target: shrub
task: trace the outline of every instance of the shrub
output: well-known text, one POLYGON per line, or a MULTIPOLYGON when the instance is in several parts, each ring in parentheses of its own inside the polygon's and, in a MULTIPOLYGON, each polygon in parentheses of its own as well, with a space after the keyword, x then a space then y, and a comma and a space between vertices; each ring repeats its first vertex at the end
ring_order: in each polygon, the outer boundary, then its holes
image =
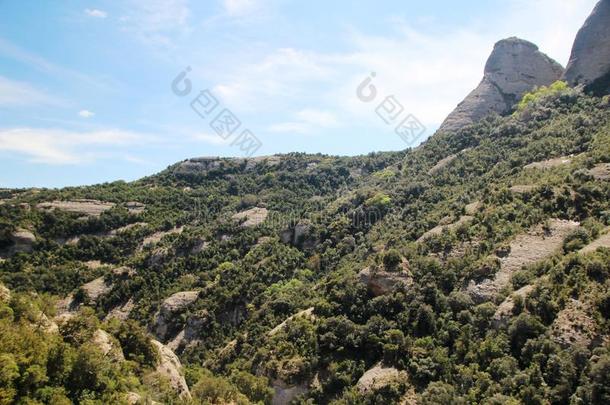
POLYGON ((556 95, 568 89, 569 87, 567 83, 562 81, 557 81, 549 86, 543 86, 538 88, 531 92, 525 94, 517 106, 517 111, 522 111, 531 104, 532 104, 542 99, 552 95, 556 95))

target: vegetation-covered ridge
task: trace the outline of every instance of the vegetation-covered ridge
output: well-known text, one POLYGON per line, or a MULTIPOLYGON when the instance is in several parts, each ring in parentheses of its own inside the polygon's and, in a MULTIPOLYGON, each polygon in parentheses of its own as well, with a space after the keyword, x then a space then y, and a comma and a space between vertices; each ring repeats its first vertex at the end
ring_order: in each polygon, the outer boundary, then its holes
POLYGON ((56 190, 0 190, 0 279, 5 287, 0 290, 0 403, 170 403, 217 404, 236 403, 395 404, 598 404, 610 400, 610 99, 589 96, 560 84, 529 94, 510 117, 491 116, 456 132, 439 132, 417 149, 355 157, 292 154, 254 159, 193 159, 178 163, 159 174, 131 183, 121 182, 56 190))

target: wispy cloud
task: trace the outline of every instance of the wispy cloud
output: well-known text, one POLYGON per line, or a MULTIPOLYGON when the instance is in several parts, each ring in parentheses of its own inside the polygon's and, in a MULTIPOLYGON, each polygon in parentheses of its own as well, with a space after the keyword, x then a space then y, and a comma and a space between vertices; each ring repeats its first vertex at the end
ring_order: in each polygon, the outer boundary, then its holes
POLYGON ((243 16, 251 12, 256 10, 260 4, 260 0, 223 0, 223 4, 226 12, 229 16, 236 17, 243 16))
POLYGON ((102 10, 96 9, 90 9, 88 8, 84 10, 85 14, 91 17, 105 19, 108 15, 108 13, 102 10))
MULTIPOLYGON (((481 80, 485 62, 497 40, 512 36, 518 36, 536 43, 544 53, 566 64, 574 36, 597 0, 578 0, 558 2, 554 0, 511 0, 504 3, 500 19, 494 22, 484 21, 467 26, 451 26, 444 29, 418 26, 410 22, 392 17, 387 20, 389 33, 374 35, 352 28, 347 33, 348 48, 339 52, 325 52, 293 48, 281 48, 259 56, 259 62, 235 67, 218 72, 218 86, 214 89, 230 106, 243 111, 263 114, 273 110, 277 115, 286 114, 297 105, 315 105, 333 115, 361 123, 380 127, 384 125, 374 114, 375 105, 364 104, 355 97, 355 89, 370 72, 376 72, 375 84, 381 97, 394 95, 404 107, 406 113, 415 114, 429 129, 434 129, 481 80)), ((308 133, 316 127, 299 116, 267 127, 272 132, 308 133)))
POLYGON ((0 37, 0 56, 4 56, 42 72, 51 76, 72 81, 76 80, 96 89, 109 89, 111 86, 107 78, 95 78, 76 70, 63 67, 48 60, 36 54, 22 48, 5 39, 0 37))
POLYGON ((85 109, 86 110, 83 110, 79 111, 78 115, 83 118, 90 118, 94 116, 95 114, 95 113, 85 109))
POLYGON ((116 130, 104 130, 85 132, 75 132, 66 130, 29 128, 14 128, 12 129, 0 129, 0 151, 14 153, 25 156, 30 162, 61 165, 76 164, 93 161, 101 156, 96 152, 98 148, 105 147, 116 149, 118 154, 126 146, 154 140, 153 136, 128 131, 116 130))
POLYGON ((124 25, 125 30, 132 33, 140 40, 148 45, 157 46, 171 46, 176 36, 191 31, 188 22, 191 13, 187 0, 129 0, 129 9, 121 19, 124 25))
POLYGON ((335 67, 322 61, 323 55, 312 52, 290 48, 282 48, 262 57, 259 63, 242 65, 231 71, 220 74, 221 78, 220 84, 215 87, 215 94, 217 94, 231 106, 243 110, 249 110, 259 108, 268 108, 276 104, 285 105, 315 90, 312 84, 326 83, 332 80, 335 67))
POLYGON ((63 103, 60 99, 51 96, 42 91, 38 90, 28 83, 11 80, 0 75, 0 106, 6 107, 19 106, 18 107, 36 105, 59 105, 63 103))

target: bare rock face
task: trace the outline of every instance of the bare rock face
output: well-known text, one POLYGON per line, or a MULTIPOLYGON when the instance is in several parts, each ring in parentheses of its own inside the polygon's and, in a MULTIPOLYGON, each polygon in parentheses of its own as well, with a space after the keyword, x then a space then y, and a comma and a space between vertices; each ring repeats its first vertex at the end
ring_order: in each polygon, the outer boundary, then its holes
POLYGON ((112 336, 105 331, 101 329, 97 329, 93 335, 92 339, 92 343, 96 345, 105 356, 108 356, 117 361, 121 361, 125 359, 120 345, 112 336))
POLYGON ((564 77, 570 85, 582 85, 598 94, 610 94, 610 0, 600 0, 577 35, 572 49, 571 56, 564 77))
POLYGON ((203 175, 216 170, 226 168, 242 168, 247 171, 252 170, 261 165, 268 166, 275 166, 280 163, 281 159, 279 156, 260 156, 262 157, 244 158, 231 158, 209 157, 192 158, 180 163, 173 170, 174 174, 179 176, 198 175, 203 175))
POLYGON ((240 226, 247 228, 248 227, 253 227, 257 226, 261 224, 266 220, 269 213, 267 209, 259 207, 256 207, 240 212, 232 216, 232 219, 239 221, 243 221, 240 226))
POLYGON ((179 393, 182 399, 191 399, 191 395, 187 384, 183 375, 181 374, 182 366, 180 361, 173 351, 161 343, 155 340, 150 340, 157 349, 159 353, 159 362, 156 369, 158 373, 168 378, 172 387, 179 393))
POLYGON ((128 319, 131 312, 135 306, 133 299, 134 298, 130 298, 126 303, 113 308, 110 312, 106 315, 105 320, 116 319, 123 321, 128 319))
POLYGON ((511 242, 509 252, 506 256, 498 258, 500 262, 500 270, 491 278, 478 283, 471 281, 467 290, 475 302, 479 303, 493 299, 502 289, 509 285, 512 275, 523 267, 532 265, 551 256, 562 248, 564 239, 570 232, 579 228, 580 224, 577 222, 558 219, 550 219, 547 224, 541 224, 518 236, 511 242))
POLYGON ((11 235, 11 239, 14 244, 11 249, 13 253, 28 252, 32 250, 33 245, 36 241, 35 235, 31 232, 25 229, 18 229, 11 235))
POLYGON ((513 294, 505 299, 498 307, 492 319, 492 321, 495 327, 499 328, 507 325, 509 321, 513 314, 513 311, 515 307, 515 298, 516 296, 524 298, 536 288, 532 285, 526 285, 518 290, 513 292, 513 294))
POLYGON ((366 285, 374 296, 378 296, 390 293, 398 286, 404 286, 408 287, 412 284, 413 280, 408 267, 408 263, 406 260, 394 271, 389 271, 379 268, 368 267, 359 272, 359 281, 366 285))
POLYGON ((164 340, 168 339, 171 335, 173 324, 174 324, 173 319, 176 318, 176 315, 183 311, 191 304, 196 301, 199 295, 199 291, 185 291, 176 293, 164 300, 155 318, 154 330, 155 334, 159 339, 164 340))
POLYGON ((444 121, 439 130, 445 132, 458 130, 483 118, 491 113, 506 114, 521 98, 524 94, 537 86, 547 86, 560 79, 563 73, 562 66, 538 50, 537 46, 527 41, 515 37, 502 40, 495 44, 494 49, 486 64, 483 79, 477 88, 470 93, 444 121))
POLYGON ((381 364, 377 364, 377 365, 365 372, 358 381, 357 384, 358 391, 363 394, 377 390, 393 383, 408 383, 408 376, 406 372, 390 367, 386 367, 381 364))
POLYGON ((98 201, 99 200, 83 199, 77 199, 79 200, 67 201, 60 201, 44 202, 37 205, 37 208, 43 210, 51 210, 56 209, 90 216, 99 217, 103 212, 115 207, 114 203, 98 201))

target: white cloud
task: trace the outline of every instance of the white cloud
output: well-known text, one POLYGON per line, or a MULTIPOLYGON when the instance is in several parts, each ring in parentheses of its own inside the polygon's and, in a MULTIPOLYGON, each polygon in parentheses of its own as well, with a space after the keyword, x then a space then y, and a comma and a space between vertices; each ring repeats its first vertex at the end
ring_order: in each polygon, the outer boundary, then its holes
MULTIPOLYGON (((335 116, 341 116, 350 121, 387 128, 374 113, 375 108, 384 97, 392 95, 405 107, 405 113, 412 113, 431 130, 435 129, 455 107, 481 80, 485 63, 496 41, 512 36, 518 36, 536 43, 541 50, 565 65, 576 33, 598 0, 509 0, 498 13, 496 20, 476 22, 468 26, 443 29, 428 25, 423 29, 393 18, 388 23, 394 33, 376 36, 364 34, 353 28, 348 38, 349 48, 341 53, 328 53, 289 48, 278 49, 260 57, 258 62, 218 72, 219 84, 214 90, 231 108, 258 113, 285 115, 296 106, 305 103, 318 106, 335 116), (370 72, 378 73, 374 83, 378 87, 380 97, 375 103, 365 104, 355 97, 356 88, 370 72)), ((297 117, 267 127, 272 132, 309 133, 313 127, 297 117)))
POLYGON ((87 132, 77 132, 53 129, 20 128, 0 129, 0 151, 10 152, 26 156, 30 162, 50 164, 77 164, 92 161, 100 157, 95 153, 90 152, 86 149, 94 146, 96 150, 103 147, 119 148, 152 140, 152 136, 121 130, 103 130, 87 132))
POLYGON ((282 48, 264 56, 260 62, 248 65, 242 65, 235 70, 220 74, 220 84, 214 88, 214 92, 232 107, 243 110, 249 110, 269 107, 274 104, 279 105, 286 105, 286 101, 298 99, 310 92, 312 83, 326 83, 333 78, 333 65, 325 64, 319 60, 321 56, 313 52, 297 50, 290 48, 282 48))
POLYGON ((63 103, 61 101, 43 92, 36 89, 28 83, 11 80, 0 75, 0 106, 6 107, 13 106, 46 105, 58 105, 63 103))
POLYGON ((187 0, 131 0, 126 14, 120 18, 125 30, 133 34, 144 43, 155 46, 171 46, 175 35, 183 34, 190 31, 188 21, 191 14, 187 0))
POLYGON ((77 114, 81 117, 86 118, 90 118, 94 116, 95 114, 95 113, 85 109, 85 110, 78 111, 80 112, 77 114))
POLYGON ((105 19, 108 15, 105 11, 97 9, 90 9, 88 8, 84 10, 86 15, 97 18, 105 19))
POLYGON ((259 5, 257 0, 223 0, 223 4, 226 12, 230 16, 236 17, 245 15, 255 10, 259 5))

